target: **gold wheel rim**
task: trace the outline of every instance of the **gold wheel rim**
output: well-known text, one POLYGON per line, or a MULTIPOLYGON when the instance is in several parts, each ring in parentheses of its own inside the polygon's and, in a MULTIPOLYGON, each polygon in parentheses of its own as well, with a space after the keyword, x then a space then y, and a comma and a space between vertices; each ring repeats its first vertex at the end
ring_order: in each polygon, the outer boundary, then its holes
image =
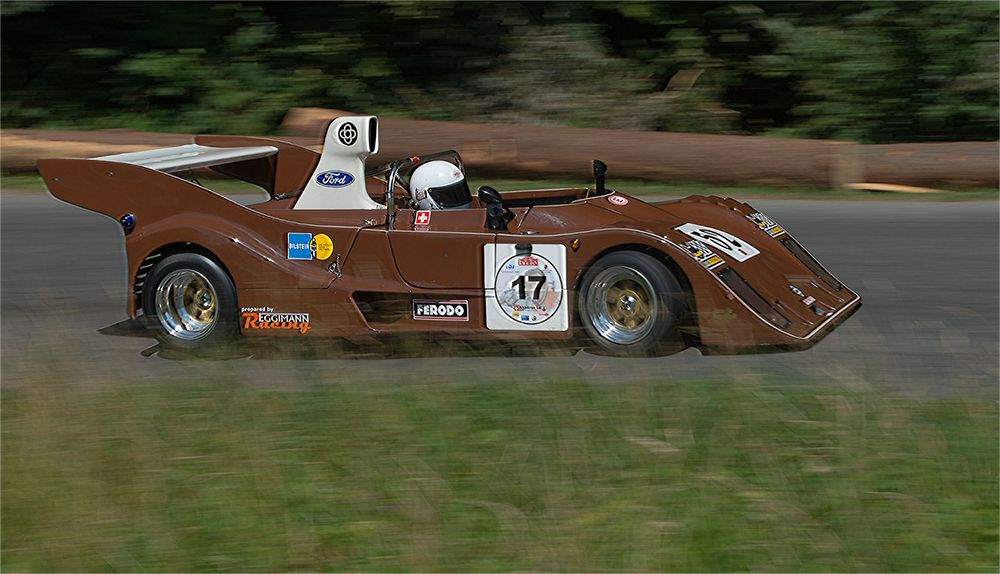
POLYGON ((181 269, 168 274, 158 285, 155 299, 158 319, 166 331, 172 336, 185 340, 194 340, 207 336, 216 322, 218 300, 216 292, 210 282, 199 272, 188 269, 181 269))
POLYGON ((652 302, 649 292, 633 279, 623 279, 610 286, 605 295, 605 303, 609 318, 617 325, 622 328, 632 330, 639 328, 649 318, 652 308, 652 302))
POLYGON ((653 318, 657 312, 658 304, 656 297, 656 292, 648 278, 641 272, 629 266, 614 266, 606 269, 597 274, 588 289, 584 303, 589 322, 601 337, 610 342, 620 345, 631 345, 641 340, 652 331, 655 322, 653 318))

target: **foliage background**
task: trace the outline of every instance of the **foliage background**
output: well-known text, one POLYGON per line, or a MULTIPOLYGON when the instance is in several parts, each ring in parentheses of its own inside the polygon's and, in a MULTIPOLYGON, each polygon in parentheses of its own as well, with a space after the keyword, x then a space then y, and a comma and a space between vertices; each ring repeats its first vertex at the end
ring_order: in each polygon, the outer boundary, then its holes
POLYGON ((998 4, 994 2, 797 2, 719 3, 546 2, 528 3, 456 2, 330 3, 266 2, 3 2, 0 62, 3 126, 74 129, 127 128, 179 132, 271 134, 291 107, 316 106, 398 117, 483 122, 847 139, 867 143, 946 141, 994 141, 998 139, 998 4))

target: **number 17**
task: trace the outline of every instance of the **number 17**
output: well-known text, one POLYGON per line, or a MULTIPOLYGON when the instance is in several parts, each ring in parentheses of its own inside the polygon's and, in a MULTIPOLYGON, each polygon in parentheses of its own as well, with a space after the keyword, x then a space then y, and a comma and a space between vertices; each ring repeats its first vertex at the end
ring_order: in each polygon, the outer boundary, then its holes
MULTIPOLYGON (((535 300, 539 299, 542 287, 546 282, 546 276, 527 276, 527 280, 536 283, 532 299, 535 300)), ((512 283, 512 287, 518 287, 519 299, 526 299, 526 289, 525 284, 526 276, 521 275, 512 283)))

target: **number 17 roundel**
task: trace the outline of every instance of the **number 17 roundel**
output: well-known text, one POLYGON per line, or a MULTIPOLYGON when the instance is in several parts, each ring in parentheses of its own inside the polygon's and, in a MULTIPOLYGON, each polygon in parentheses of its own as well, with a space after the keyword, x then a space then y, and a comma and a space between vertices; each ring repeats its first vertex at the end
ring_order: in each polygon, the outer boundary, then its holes
POLYGON ((550 261, 538 254, 521 254, 511 257, 501 265, 496 278, 495 291, 501 309, 511 318, 524 324, 539 324, 550 318, 558 308, 562 300, 563 292, 562 280, 554 265, 550 261))

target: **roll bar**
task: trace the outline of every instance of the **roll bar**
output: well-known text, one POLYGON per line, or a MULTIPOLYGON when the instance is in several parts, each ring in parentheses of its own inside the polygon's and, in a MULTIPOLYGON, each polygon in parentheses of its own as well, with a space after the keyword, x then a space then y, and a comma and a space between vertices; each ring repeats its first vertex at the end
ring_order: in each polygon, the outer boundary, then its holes
POLYGON ((409 169, 428 161, 444 158, 451 158, 465 176, 464 166, 458 153, 455 149, 423 156, 399 159, 391 163, 382 165, 365 172, 365 177, 377 176, 388 172, 385 200, 386 206, 386 218, 385 222, 388 228, 392 229, 396 215, 396 211, 394 207, 394 187, 399 174, 404 168, 409 169))

